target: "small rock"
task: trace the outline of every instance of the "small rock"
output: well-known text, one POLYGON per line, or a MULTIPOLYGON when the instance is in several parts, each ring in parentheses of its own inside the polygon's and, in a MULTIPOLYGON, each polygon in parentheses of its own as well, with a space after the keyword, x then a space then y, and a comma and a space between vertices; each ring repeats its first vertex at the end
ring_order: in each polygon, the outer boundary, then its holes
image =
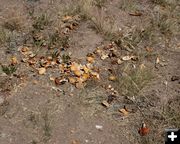
POLYGON ((168 82, 166 81, 164 81, 164 85, 167 86, 168 84, 168 82))
POLYGON ((171 79, 171 81, 176 81, 180 80, 180 76, 172 76, 171 79))
POLYGON ((115 81, 116 79, 117 78, 113 75, 111 75, 111 77, 110 75, 108 79, 111 81, 115 81))
POLYGON ((72 144, 80 144, 78 140, 74 140, 73 139, 72 144))
POLYGON ((66 83, 68 81, 64 78, 57 78, 59 77, 55 78, 55 84, 58 85, 62 85, 66 83))
POLYGON ((63 92, 64 91, 56 87, 52 87, 52 90, 59 91, 59 92, 63 92))
POLYGON ((95 125, 96 129, 101 130, 103 129, 103 126, 101 125, 96 125, 96 127, 95 125))
POLYGON ((135 56, 131 56, 127 55, 129 56, 123 56, 122 59, 123 61, 127 61, 132 59, 136 57, 135 56))
POLYGON ((108 85, 108 89, 111 89, 113 87, 110 85, 108 85))
POLYGON ((124 62, 120 59, 118 59, 117 62, 119 65, 123 63, 124 62))
POLYGON ((108 54, 102 54, 101 59, 104 60, 108 58, 109 57, 108 54))
POLYGON ((102 105, 108 108, 110 106, 108 102, 105 100, 102 102, 102 105))
POLYGON ((45 74, 46 70, 46 69, 42 67, 43 68, 40 68, 38 69, 38 73, 41 75, 45 74))
POLYGON ((125 109, 123 108, 118 110, 125 116, 129 115, 128 114, 128 111, 125 109))
POLYGON ((0 96, 0 105, 2 105, 5 101, 4 97, 0 96))
POLYGON ((6 77, 8 75, 5 73, 0 73, 1 78, 2 77, 6 77))
POLYGON ((114 95, 109 95, 108 98, 107 102, 110 104, 112 101, 116 99, 116 96, 114 95))

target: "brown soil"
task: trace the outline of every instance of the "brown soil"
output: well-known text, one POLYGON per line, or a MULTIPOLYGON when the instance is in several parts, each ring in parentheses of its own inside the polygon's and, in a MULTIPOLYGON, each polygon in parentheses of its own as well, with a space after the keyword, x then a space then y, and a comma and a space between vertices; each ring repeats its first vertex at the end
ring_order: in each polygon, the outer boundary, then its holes
MULTIPOLYGON (((76 12, 70 13, 73 8, 69 5, 77 6, 79 2, 68 0, 1 0, 0 9, 0 65, 10 65, 12 55, 18 59, 17 71, 7 76, 1 66, 0 71, 0 144, 106 144, 159 144, 164 142, 164 133, 165 128, 175 128, 180 127, 180 117, 179 113, 180 107, 180 63, 179 20, 177 30, 173 29, 170 35, 168 30, 164 35, 155 28, 155 34, 156 42, 154 43, 152 39, 144 39, 136 44, 134 40, 130 42, 134 47, 131 52, 122 46, 127 42, 117 47, 117 56, 103 60, 99 57, 95 58, 95 64, 98 69, 100 80, 89 79, 85 82, 85 86, 79 89, 67 82, 61 85, 56 85, 49 77, 58 77, 60 74, 57 67, 48 69, 45 75, 39 75, 37 71, 26 63, 21 62, 23 56, 17 49, 23 46, 31 47, 32 51, 36 51, 37 46, 33 40, 33 25, 36 18, 46 12, 50 24, 45 25, 42 30, 36 29, 48 43, 52 33, 59 31, 63 31, 62 25, 64 25, 61 20, 64 15, 72 16, 73 14, 79 16, 81 20, 77 20, 77 26, 65 34, 69 39, 67 45, 53 48, 65 54, 71 53, 71 60, 84 64, 88 53, 93 53, 99 47, 106 46, 119 38, 115 31, 122 29, 122 33, 126 34, 133 29, 132 26, 140 28, 147 28, 152 17, 150 13, 156 11, 160 13, 166 13, 170 7, 159 4, 155 4, 150 0, 142 1, 132 4, 137 6, 135 8, 128 4, 122 4, 123 0, 99 1, 103 8, 94 5, 90 10, 86 7, 87 12, 76 12), (113 100, 108 108, 102 105, 103 101, 108 99, 112 92, 106 88, 110 85, 117 91, 113 100), (100 23, 104 23, 105 18, 110 18, 114 24, 108 23, 102 24, 103 28, 98 31, 94 26, 91 18, 99 19, 100 23), (121 64, 114 64, 113 61, 126 55, 133 55, 138 56, 138 60, 131 60, 125 61, 121 64), (139 135, 138 131, 144 121, 150 130, 148 134, 144 136, 139 135), (134 78, 133 71, 138 72, 142 70, 137 69, 144 64, 146 70, 146 74, 140 73, 134 78), (129 110, 127 117, 118 111, 125 107, 129 110), (116 76, 117 80, 113 81, 107 80, 110 73, 116 76), (128 13, 130 13, 141 12, 143 16, 133 16, 128 13), (110 35, 107 35, 106 30, 112 32, 113 39, 110 39, 110 35), (115 25, 115 30, 107 25, 115 25), (97 125, 102 126, 102 129, 96 129, 97 125), (147 47, 154 49, 150 53, 147 47), (132 78, 131 82, 125 78, 132 78), (64 10, 68 5, 70 9, 64 10), (7 38, 4 39, 4 32, 7 38), (160 62, 156 61, 158 57, 160 62)), ((44 45, 38 52, 37 57, 47 56, 46 53, 53 51, 44 45)), ((139 37, 139 32, 135 31, 135 37, 139 37)), ((177 11, 180 6, 177 0, 177 7, 177 11)), ((176 20, 180 16, 174 14, 176 20)), ((152 35, 148 33, 149 38, 152 35)))

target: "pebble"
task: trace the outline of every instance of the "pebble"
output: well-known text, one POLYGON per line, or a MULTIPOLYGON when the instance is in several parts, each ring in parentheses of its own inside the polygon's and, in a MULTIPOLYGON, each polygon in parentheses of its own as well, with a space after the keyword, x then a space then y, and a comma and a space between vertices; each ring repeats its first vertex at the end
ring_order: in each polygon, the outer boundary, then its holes
POLYGON ((102 130, 103 128, 103 126, 99 125, 94 126, 97 128, 95 129, 102 130))
POLYGON ((5 100, 1 95, 0 97, 0 104, 1 106, 4 102, 5 100))
POLYGON ((172 76, 171 79, 171 81, 178 81, 180 78, 180 77, 176 76, 172 76))

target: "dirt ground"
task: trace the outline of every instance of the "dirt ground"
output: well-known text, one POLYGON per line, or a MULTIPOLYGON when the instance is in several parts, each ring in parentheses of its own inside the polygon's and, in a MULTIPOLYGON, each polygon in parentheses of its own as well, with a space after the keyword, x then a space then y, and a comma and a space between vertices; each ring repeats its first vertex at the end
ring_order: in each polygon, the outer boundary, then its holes
POLYGON ((165 128, 180 128, 180 26, 180 0, 143 0, 139 1, 131 0, 27 0, 0 0, 0 112, 0 144, 159 144, 164 143, 165 128), (143 128, 142 124, 146 124, 143 128))

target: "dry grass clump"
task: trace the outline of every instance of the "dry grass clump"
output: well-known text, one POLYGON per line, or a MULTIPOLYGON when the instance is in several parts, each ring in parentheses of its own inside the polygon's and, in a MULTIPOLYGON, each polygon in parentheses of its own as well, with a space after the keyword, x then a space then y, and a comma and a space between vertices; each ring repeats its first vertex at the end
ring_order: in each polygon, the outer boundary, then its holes
POLYGON ((0 28, 0 45, 4 44, 6 42, 7 38, 7 36, 5 31, 1 26, 0 28))
POLYGON ((131 70, 127 68, 126 72, 124 72, 123 76, 119 77, 119 79, 117 81, 117 86, 118 86, 117 88, 119 92, 123 95, 130 96, 137 96, 140 91, 151 81, 154 76, 153 75, 153 71, 148 68, 140 68, 136 67, 138 68, 131 70))
POLYGON ((26 15, 25 15, 22 13, 18 13, 18 12, 14 10, 10 12, 5 13, 7 14, 3 16, 1 21, 2 23, 2 27, 12 32, 13 31, 19 32, 23 30, 28 27, 29 23, 27 23, 26 15))
POLYGON ((82 19, 86 20, 89 19, 89 15, 92 10, 93 4, 93 0, 85 0, 87 1, 82 0, 76 1, 78 0, 76 0, 72 1, 72 2, 65 5, 64 6, 62 10, 62 12, 60 12, 60 15, 64 15, 62 16, 66 15, 71 16, 80 15, 82 19))
POLYGON ((99 15, 97 16, 92 17, 91 20, 92 24, 91 28, 93 28, 96 32, 101 34, 105 39, 106 40, 112 40, 114 37, 117 30, 117 28, 115 24, 115 21, 109 18, 107 18, 102 14, 104 13, 99 13, 99 15))
POLYGON ((119 7, 121 10, 128 11, 138 11, 139 9, 139 7, 137 3, 135 2, 137 1, 131 0, 121 0, 119 3, 119 7))

